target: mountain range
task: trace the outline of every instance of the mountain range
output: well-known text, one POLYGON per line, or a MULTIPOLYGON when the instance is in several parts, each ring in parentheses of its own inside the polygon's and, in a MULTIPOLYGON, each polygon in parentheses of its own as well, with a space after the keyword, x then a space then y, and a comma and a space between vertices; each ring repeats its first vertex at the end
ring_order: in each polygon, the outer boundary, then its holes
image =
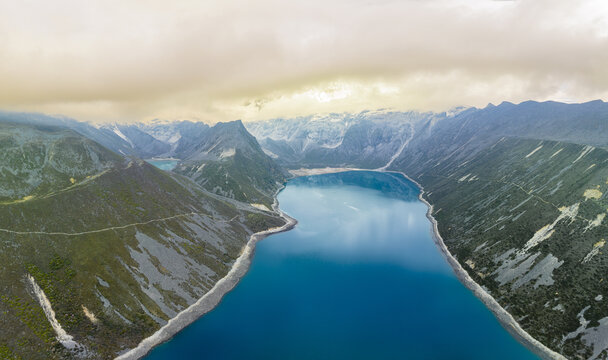
MULTIPOLYGON (((229 271, 253 233, 283 225, 284 221, 278 214, 259 204, 238 201, 223 183, 216 186, 215 193, 206 190, 202 179, 161 170, 130 154, 165 149, 165 143, 147 138, 150 142, 138 147, 139 142, 127 137, 140 132, 124 131, 128 147, 108 130, 73 121, 34 115, 4 115, 0 125, 0 286, 0 311, 3 315, 0 330, 0 354, 2 358, 41 359, 83 357, 112 358, 132 348, 205 294, 229 271), (113 147, 108 149, 95 139, 113 147)), ((250 181, 256 173, 242 174, 240 166, 250 166, 249 159, 256 159, 255 149, 265 156, 252 136, 239 131, 240 123, 221 124, 207 129, 214 143, 214 151, 204 139, 190 150, 193 164, 217 165, 223 179, 232 179, 232 173, 248 178, 230 185, 252 191, 270 200, 283 179, 282 174, 257 169, 264 177, 258 191, 250 181)), ((265 166, 276 166, 268 159, 258 160, 265 166)))
POLYGON ((312 116, 244 123, 237 121, 212 125, 186 121, 93 125, 61 117, 0 111, 0 260, 5 265, 0 271, 0 309, 6 316, 6 326, 0 327, 0 355, 37 359, 75 356, 56 336, 40 303, 36 285, 48 298, 59 324, 77 345, 77 352, 107 359, 130 349, 208 291, 232 266, 252 233, 285 224, 277 212, 271 211, 276 193, 290 176, 286 169, 340 167, 403 172, 421 185, 446 246, 472 278, 498 301, 528 333, 550 348, 574 360, 608 357, 608 285, 604 278, 608 260, 604 253, 607 232, 608 193, 608 104, 600 101, 577 104, 529 101, 519 104, 503 103, 482 108, 456 108, 442 113, 382 110, 312 116), (178 163, 172 171, 162 171, 140 159, 171 158, 178 163))
POLYGON ((489 105, 482 109, 470 108, 441 113, 404 113, 384 111, 289 119, 276 119, 248 125, 250 130, 279 163, 290 168, 331 166, 376 169, 403 172, 423 186, 425 199, 433 206, 432 216, 437 220, 439 232, 448 248, 474 280, 480 284, 512 315, 528 333, 555 351, 574 359, 605 358, 608 354, 608 314, 605 303, 608 299, 608 286, 605 281, 608 258, 604 254, 608 226, 604 221, 608 208, 608 104, 600 101, 577 104, 528 101, 517 105, 505 102, 497 106, 489 105))

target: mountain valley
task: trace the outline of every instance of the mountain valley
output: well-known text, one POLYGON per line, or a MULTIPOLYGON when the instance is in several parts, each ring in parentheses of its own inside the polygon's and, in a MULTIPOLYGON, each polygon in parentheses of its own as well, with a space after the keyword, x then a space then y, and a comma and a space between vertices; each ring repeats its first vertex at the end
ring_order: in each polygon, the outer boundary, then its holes
POLYGON ((0 250, 2 295, 0 305, 6 324, 0 331, 0 354, 8 358, 69 358, 77 355, 109 359, 132 348, 210 290, 229 271, 252 234, 286 224, 274 207, 276 194, 290 176, 286 169, 338 167, 403 172, 421 185, 446 246, 472 278, 500 303, 529 334, 556 352, 573 359, 600 359, 608 356, 608 316, 604 302, 608 300, 608 284, 603 280, 608 261, 603 251, 608 233, 605 220, 608 210, 608 104, 596 101, 582 104, 546 102, 504 103, 483 108, 458 108, 440 114, 381 110, 244 123, 237 121, 210 125, 185 121, 96 126, 41 114, 0 113, 0 178, 0 250), (171 172, 158 169, 141 159, 174 159, 178 164, 171 172), (52 306, 53 316, 42 306, 45 298, 52 306), (54 320, 66 335, 58 337, 54 320))
POLYGON ((367 112, 323 120, 311 118, 279 119, 248 125, 251 131, 278 162, 293 169, 304 167, 332 167, 377 169, 403 172, 424 186, 424 196, 433 206, 432 216, 437 219, 440 234, 448 248, 474 280, 483 286, 520 324, 527 332, 550 348, 571 358, 594 359, 608 357, 608 313, 604 310, 608 292, 603 273, 608 265, 603 249, 608 234, 605 220, 608 210, 608 104, 598 101, 581 104, 541 103, 529 101, 518 105, 506 103, 481 109, 469 108, 440 114, 386 112, 387 124, 383 124, 382 115, 367 112), (395 125, 395 118, 401 120, 388 136, 377 136, 377 128, 389 129, 395 125), (388 149, 383 152, 374 152, 377 158, 371 161, 367 155, 371 142, 375 149, 388 149))
POLYGON ((210 290, 218 280, 226 275, 253 233, 285 224, 277 213, 261 210, 248 204, 207 192, 187 177, 160 170, 139 159, 121 156, 71 130, 50 125, 2 122, 2 155, 0 162, 4 179, 2 189, 3 203, 0 207, 0 280, 1 287, 0 310, 3 315, 3 325, 0 329, 0 354, 7 358, 37 359, 82 357, 111 358, 133 347, 210 290))

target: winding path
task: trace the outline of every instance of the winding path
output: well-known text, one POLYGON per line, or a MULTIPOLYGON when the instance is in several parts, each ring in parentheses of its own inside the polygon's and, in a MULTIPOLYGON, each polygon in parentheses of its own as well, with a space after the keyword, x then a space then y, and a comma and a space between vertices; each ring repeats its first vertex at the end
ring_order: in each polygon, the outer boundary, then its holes
MULTIPOLYGON (((180 214, 163 218, 155 219, 144 222, 138 222, 120 226, 107 227, 105 228, 87 231, 70 233, 64 232, 55 232, 33 231, 18 231, 7 229, 0 228, 0 232, 15 234, 20 235, 48 235, 71 236, 79 236, 88 234, 97 233, 113 230, 118 230, 140 225, 145 225, 156 222, 160 222, 182 217, 186 217, 196 215, 200 215, 203 213, 192 212, 188 213, 180 214)), ((239 216, 237 215, 229 220, 221 220, 224 222, 230 222, 236 219, 239 216)))

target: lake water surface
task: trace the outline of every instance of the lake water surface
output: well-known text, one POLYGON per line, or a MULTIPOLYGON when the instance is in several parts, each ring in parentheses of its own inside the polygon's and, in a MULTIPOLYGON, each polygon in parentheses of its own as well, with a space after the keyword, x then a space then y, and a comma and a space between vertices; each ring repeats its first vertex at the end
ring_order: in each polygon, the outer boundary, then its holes
POLYGON ((459 282, 432 240, 425 205, 419 201, 417 187, 399 175, 371 172, 349 172, 296 178, 279 194, 280 208, 300 222, 294 230, 269 237, 258 243, 250 270, 233 291, 227 294, 218 307, 151 352, 147 359, 465 359, 538 359, 505 331, 487 308, 459 282))
POLYGON ((145 161, 151 164, 162 170, 170 171, 170 170, 174 169, 177 164, 178 164, 179 160, 175 159, 148 159, 145 161))

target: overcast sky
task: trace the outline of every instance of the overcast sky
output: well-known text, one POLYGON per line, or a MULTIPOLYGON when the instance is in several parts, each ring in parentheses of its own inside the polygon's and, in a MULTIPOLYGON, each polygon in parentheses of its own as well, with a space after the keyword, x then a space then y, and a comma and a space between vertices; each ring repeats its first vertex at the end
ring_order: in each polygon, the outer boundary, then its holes
POLYGON ((366 109, 391 108, 398 110, 445 110, 458 105, 480 106, 505 100, 519 102, 527 99, 578 102, 601 98, 608 101, 608 6, 606 1, 541 0, 507 1, 474 0, 434 1, 349 0, 145 1, 20 0, 0 2, 0 109, 67 115, 81 120, 133 122, 154 119, 190 119, 211 122, 239 119, 243 121, 331 112, 354 112, 366 109))

